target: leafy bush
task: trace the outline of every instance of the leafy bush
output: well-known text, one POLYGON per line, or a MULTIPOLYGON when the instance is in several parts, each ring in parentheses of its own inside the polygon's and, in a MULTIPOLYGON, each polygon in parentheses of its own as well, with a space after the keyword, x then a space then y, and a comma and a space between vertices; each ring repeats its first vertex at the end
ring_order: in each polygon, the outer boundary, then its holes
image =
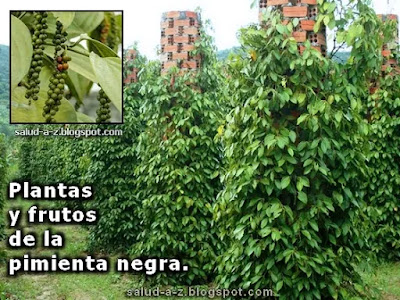
POLYGON ((370 169, 367 194, 372 206, 377 211, 371 210, 369 212, 374 222, 370 232, 373 234, 372 250, 377 253, 381 259, 400 259, 400 155, 399 151, 400 147, 400 76, 395 76, 387 75, 379 81, 379 89, 371 98, 371 105, 372 113, 370 141, 371 149, 369 163, 370 169))
POLYGON ((90 228, 90 248, 112 251, 126 251, 131 245, 135 243, 141 227, 138 212, 141 202, 137 195, 137 184, 134 170, 138 162, 136 151, 137 139, 143 128, 139 109, 141 98, 137 93, 141 83, 134 83, 125 88, 124 97, 124 115, 125 123, 116 127, 116 129, 122 129, 124 134, 120 137, 106 137, 91 140, 87 145, 87 155, 92 158, 85 181, 95 186, 95 196, 91 205, 99 211, 99 218, 98 223, 90 228))
POLYGON ((190 284, 210 282, 214 275, 215 258, 221 247, 216 234, 217 230, 213 225, 212 206, 217 193, 221 188, 217 175, 221 160, 220 144, 213 140, 221 120, 222 105, 219 87, 223 85, 222 78, 217 69, 215 53, 209 37, 202 31, 202 40, 197 45, 197 49, 194 55, 202 54, 202 70, 197 73, 189 73, 178 75, 179 69, 172 70, 168 75, 161 77, 157 74, 142 84, 143 103, 142 112, 147 127, 139 139, 138 152, 140 161, 135 172, 138 182, 138 196, 141 201, 139 212, 142 228, 138 237, 139 241, 130 250, 130 255, 149 257, 180 258, 190 267, 189 272, 184 274, 160 274, 154 277, 158 283, 168 284, 190 284))
POLYGON ((349 298, 348 291, 354 289, 353 284, 359 281, 352 264, 359 256, 357 250, 366 243, 359 220, 359 208, 365 206, 360 190, 366 170, 362 147, 366 126, 359 113, 362 107, 357 88, 343 73, 345 66, 324 58, 307 43, 303 55, 299 55, 296 41, 287 38, 292 27, 281 25, 281 18, 270 13, 266 29, 253 27, 243 30, 241 36, 242 46, 249 54, 249 58, 242 59, 238 57, 231 62, 233 71, 229 87, 236 106, 226 119, 227 124, 223 134, 227 164, 226 173, 222 176, 224 188, 220 194, 214 211, 221 238, 229 244, 228 248, 219 259, 217 283, 226 288, 257 288, 268 287, 279 293, 280 299, 296 299, 349 298))
MULTIPOLYGON (((400 167, 398 150, 400 145, 399 127, 400 89, 400 79, 399 72, 392 69, 382 72, 381 68, 383 61, 381 50, 384 44, 392 43, 395 38, 393 33, 397 31, 397 24, 381 21, 371 9, 367 8, 363 10, 363 17, 356 20, 339 36, 339 40, 350 40, 349 44, 352 48, 350 60, 346 72, 360 92, 360 98, 362 99, 364 116, 369 125, 368 146, 364 152, 368 159, 368 177, 365 188, 367 206, 364 211, 367 218, 365 234, 368 238, 369 249, 381 259, 394 259, 400 256, 400 248, 399 239, 400 233, 398 229, 400 218, 398 211, 400 207, 400 191, 399 187, 400 177, 400 167)), ((398 56, 398 49, 391 52, 398 56)))
POLYGON ((31 161, 31 156, 33 152, 34 148, 32 145, 33 143, 32 138, 28 137, 21 142, 18 154, 19 160, 18 158, 19 164, 19 174, 17 177, 21 180, 28 180, 33 177, 32 176, 33 172, 35 172, 31 165, 32 159, 31 161))

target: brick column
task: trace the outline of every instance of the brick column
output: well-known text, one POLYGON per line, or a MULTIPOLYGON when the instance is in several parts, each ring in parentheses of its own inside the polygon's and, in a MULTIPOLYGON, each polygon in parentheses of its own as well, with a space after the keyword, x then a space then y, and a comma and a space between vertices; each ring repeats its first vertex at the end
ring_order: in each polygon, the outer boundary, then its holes
POLYGON ((326 30, 322 25, 319 33, 314 33, 313 29, 318 12, 317 0, 259 0, 260 11, 259 16, 260 23, 262 23, 262 15, 265 10, 271 7, 280 11, 283 17, 283 24, 288 24, 292 19, 297 18, 299 19, 299 24, 295 29, 294 27, 293 35, 299 46, 300 54, 305 50, 304 44, 307 40, 311 42, 311 47, 317 50, 326 56, 326 30))
POLYGON ((392 21, 392 20, 396 22, 396 30, 393 34, 393 40, 391 43, 384 45, 382 50, 382 54, 384 58, 384 62, 382 66, 382 71, 384 71, 389 67, 391 67, 400 72, 400 68, 398 67, 398 63, 397 59, 393 56, 393 50, 394 50, 398 47, 399 43, 399 34, 398 29, 399 17, 396 15, 391 14, 385 15, 379 14, 378 17, 385 22, 392 21))
MULTIPOLYGON (((138 70, 137 68, 133 68, 132 72, 130 74, 129 73, 125 79, 124 77, 124 85, 132 83, 137 82, 137 78, 138 70)), ((137 54, 136 50, 132 49, 128 49, 125 55, 125 60, 128 62, 133 62, 136 58, 137 54)))
POLYGON ((183 73, 189 70, 198 70, 200 67, 201 61, 200 57, 192 57, 189 52, 195 49, 194 43, 200 38, 200 34, 199 29, 201 25, 201 17, 198 13, 190 11, 170 11, 162 15, 161 30, 161 52, 162 74, 164 74, 168 72, 171 67, 179 67, 183 73))

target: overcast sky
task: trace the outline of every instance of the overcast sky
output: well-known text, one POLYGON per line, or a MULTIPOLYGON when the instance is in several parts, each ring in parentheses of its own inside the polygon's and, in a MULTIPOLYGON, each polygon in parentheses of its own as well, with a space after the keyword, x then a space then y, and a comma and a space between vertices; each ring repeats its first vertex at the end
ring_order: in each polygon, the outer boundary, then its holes
MULTIPOLYGON (((150 58, 156 58, 156 48, 160 41, 160 20, 163 12, 173 10, 194 10, 198 7, 201 7, 203 12, 202 16, 203 20, 210 19, 214 30, 211 34, 215 37, 216 44, 219 50, 221 50, 238 45, 236 34, 240 28, 254 22, 257 22, 258 16, 258 8, 250 8, 252 0, 139 0, 132 0, 128 1, 116 0, 109 1, 101 0, 94 1, 72 0, 67 0, 68 5, 61 7, 59 1, 48 0, 42 1, 15 0, 11 1, 5 0, 1 0, 0 25, 2 29, 0 37, 0 44, 4 44, 9 45, 9 10, 61 10, 65 8, 69 10, 88 10, 92 9, 101 10, 124 10, 124 46, 127 47, 137 41, 140 51, 150 58)), ((391 9, 386 9, 388 0, 373 0, 375 8, 378 13, 394 13, 400 15, 400 0, 389 0, 391 9)))

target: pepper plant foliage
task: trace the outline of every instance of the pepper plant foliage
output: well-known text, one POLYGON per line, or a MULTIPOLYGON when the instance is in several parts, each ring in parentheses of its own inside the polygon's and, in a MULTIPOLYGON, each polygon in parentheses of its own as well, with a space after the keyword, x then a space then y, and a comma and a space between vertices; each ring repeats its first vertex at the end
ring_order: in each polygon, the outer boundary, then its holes
POLYGON ((111 12, 46 12, 46 18, 40 19, 47 23, 42 24, 37 18, 39 12, 27 11, 20 11, 11 13, 11 91, 12 95, 11 118, 12 123, 42 123, 46 121, 43 111, 48 112, 44 107, 50 107, 54 101, 60 102, 55 113, 57 123, 95 123, 90 117, 78 111, 79 107, 87 102, 94 83, 101 85, 102 90, 106 93, 117 110, 122 111, 121 87, 122 83, 122 62, 117 52, 122 39, 122 16, 111 12), (103 38, 100 33, 105 22, 109 22, 107 31, 103 30, 103 38), (68 101, 71 97, 75 98, 77 103, 75 107, 68 101), (62 70, 63 78, 53 78, 62 70), (51 91, 57 90, 52 99, 51 91), (57 79, 58 84, 52 83, 57 79))
MULTIPOLYGON (((368 146, 365 152, 368 158, 368 176, 365 187, 367 206, 364 213, 368 216, 366 231, 370 249, 381 259, 398 259, 400 255, 400 247, 399 240, 400 234, 399 227, 400 191, 399 187, 400 177, 399 144, 400 133, 399 120, 400 98, 400 75, 398 70, 390 68, 383 72, 381 67, 383 62, 382 49, 383 44, 391 44, 395 41, 397 34, 397 24, 393 22, 383 22, 376 15, 374 11, 367 6, 362 6, 362 13, 348 28, 339 34, 339 39, 344 41, 353 48, 346 70, 349 79, 358 87, 363 104, 363 115, 369 124, 368 146)), ((393 49, 394 57, 398 57, 399 50, 393 49)))
MULTIPOLYGON (((68 184, 83 184, 83 179, 88 167, 90 160, 87 155, 85 145, 88 141, 84 139, 77 139, 73 137, 66 137, 58 136, 56 137, 44 136, 38 137, 23 137, 18 154, 19 160, 19 173, 18 178, 20 181, 25 180, 38 184, 54 184, 58 182, 62 182, 68 184)), ((43 125, 38 127, 43 130, 56 130, 50 125, 43 125)), ((38 128, 37 126, 30 126, 29 129, 38 128)))
POLYGON ((370 142, 371 148, 369 164, 372 169, 369 176, 368 195, 373 209, 369 210, 374 226, 372 233, 372 238, 373 242, 372 247, 373 251, 377 253, 380 258, 387 259, 400 259, 400 155, 399 151, 400 147, 400 75, 395 76, 388 74, 379 80, 379 88, 377 92, 370 97, 370 105, 372 109, 371 132, 370 142))
POLYGON ((221 120, 222 105, 220 99, 219 87, 223 85, 222 77, 218 72, 215 50, 212 46, 210 37, 203 30, 202 39, 196 46, 197 50, 193 55, 202 54, 202 69, 197 73, 190 72, 178 76, 179 69, 172 69, 169 74, 161 77, 158 75, 143 82, 141 91, 143 98, 142 114, 146 123, 146 128, 139 138, 138 153, 140 162, 135 171, 138 182, 138 196, 142 201, 138 211, 142 227, 137 242, 130 251, 130 255, 150 257, 181 258, 190 267, 189 272, 171 275, 161 274, 155 276, 155 280, 160 283, 184 284, 207 283, 213 278, 215 259, 222 245, 217 238, 217 230, 213 225, 212 205, 221 186, 215 172, 219 169, 221 160, 221 150, 218 142, 213 141, 221 120))
POLYGON ((359 208, 365 205, 359 188, 362 184, 366 167, 362 150, 365 125, 360 115, 361 104, 357 88, 343 73, 343 67, 339 64, 324 58, 307 44, 303 55, 299 55, 296 41, 290 37, 293 24, 283 26, 279 15, 270 12, 266 17, 266 28, 250 27, 241 31, 242 46, 250 57, 233 59, 232 66, 238 70, 233 72, 229 87, 236 106, 228 116, 223 136, 226 159, 226 172, 222 176, 224 187, 218 198, 214 211, 221 239, 229 244, 227 249, 219 259, 217 282, 224 287, 258 288, 270 287, 279 294, 282 299, 299 299, 346 298, 353 288, 350 282, 357 282, 358 277, 351 263, 359 258, 357 250, 366 243, 358 224, 359 208))
MULTIPOLYGON (((135 243, 141 227, 141 222, 137 215, 141 202, 137 194, 137 179, 134 173, 138 160, 136 148, 139 136, 143 130, 144 126, 139 109, 143 100, 139 92, 143 77, 139 75, 139 82, 130 84, 124 88, 124 117, 125 121, 123 125, 119 125, 115 128, 123 130, 123 137, 104 137, 100 139, 93 139, 87 146, 87 153, 91 158, 91 162, 85 181, 94 185, 96 195, 91 205, 99 211, 100 217, 96 226, 91 226, 89 240, 91 249, 98 249, 112 251, 123 251, 124 253, 135 243)), ((148 73, 155 72, 154 67, 148 67, 143 78, 148 73)), ((138 63, 135 67, 141 69, 144 65, 138 63)))
MULTIPOLYGON (((371 93, 367 99, 368 109, 368 118, 370 125, 370 135, 369 140, 370 144, 369 165, 371 169, 367 187, 367 195, 371 206, 368 210, 368 214, 373 221, 370 225, 375 226, 370 230, 372 243, 372 250, 377 254, 379 259, 385 259, 398 260, 400 257, 400 155, 399 151, 400 147, 400 73, 398 69, 389 68, 377 76, 372 84, 371 93)), ((383 27, 382 32, 384 32, 385 44, 393 41, 393 33, 398 25, 393 23, 383 27)), ((398 49, 394 51, 398 55, 398 49)))

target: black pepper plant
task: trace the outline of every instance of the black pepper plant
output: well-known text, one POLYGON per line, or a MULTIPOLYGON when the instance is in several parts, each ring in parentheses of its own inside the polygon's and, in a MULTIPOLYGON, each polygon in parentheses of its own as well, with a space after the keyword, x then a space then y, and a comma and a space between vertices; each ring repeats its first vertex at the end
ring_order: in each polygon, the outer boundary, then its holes
POLYGON ((96 225, 90 227, 89 246, 90 250, 126 253, 137 240, 137 236, 141 230, 141 221, 138 214, 141 204, 141 200, 138 196, 137 176, 133 172, 139 162, 137 153, 138 137, 143 131, 145 127, 140 109, 144 99, 140 93, 141 85, 146 82, 148 77, 159 72, 159 65, 155 63, 148 64, 143 56, 137 52, 137 58, 133 63, 135 68, 141 70, 138 82, 124 86, 124 124, 115 127, 124 131, 123 136, 115 137, 105 137, 101 139, 91 139, 85 146, 87 155, 92 159, 84 181, 94 185, 97 192, 96 196, 91 205, 99 211, 100 217, 96 225))
POLYGON ((358 285, 361 281, 352 263, 363 258, 360 251, 366 243, 362 222, 360 221, 361 209, 365 204, 361 187, 365 179, 366 170, 365 157, 363 152, 365 125, 360 113, 362 106, 358 89, 346 75, 343 66, 329 59, 325 58, 306 43, 306 50, 300 55, 296 41, 290 37, 294 25, 283 26, 280 14, 270 13, 265 16, 267 27, 251 26, 241 31, 241 44, 248 57, 238 57, 232 60, 232 73, 228 88, 235 107, 227 117, 222 137, 225 148, 226 170, 222 176, 223 188, 214 207, 214 212, 221 239, 228 244, 226 251, 219 257, 217 282, 221 287, 242 289, 269 287, 282 299, 348 299, 352 293, 358 294, 358 285))
POLYGON ((214 276, 215 260, 222 247, 216 233, 218 229, 213 226, 212 208, 216 195, 222 186, 216 177, 222 157, 220 143, 213 140, 222 119, 222 101, 219 87, 224 84, 216 61, 214 49, 209 36, 203 31, 201 35, 202 39, 197 45, 195 54, 202 54, 202 69, 197 73, 189 72, 180 76, 178 68, 171 71, 168 75, 150 78, 142 84, 142 93, 143 101, 142 112, 146 128, 139 138, 138 151, 139 162, 134 172, 137 177, 138 197, 141 201, 138 213, 141 225, 137 243, 133 245, 128 253, 133 256, 178 258, 190 266, 189 272, 178 274, 159 274, 150 279, 158 283, 167 284, 193 284, 210 282, 214 276))

